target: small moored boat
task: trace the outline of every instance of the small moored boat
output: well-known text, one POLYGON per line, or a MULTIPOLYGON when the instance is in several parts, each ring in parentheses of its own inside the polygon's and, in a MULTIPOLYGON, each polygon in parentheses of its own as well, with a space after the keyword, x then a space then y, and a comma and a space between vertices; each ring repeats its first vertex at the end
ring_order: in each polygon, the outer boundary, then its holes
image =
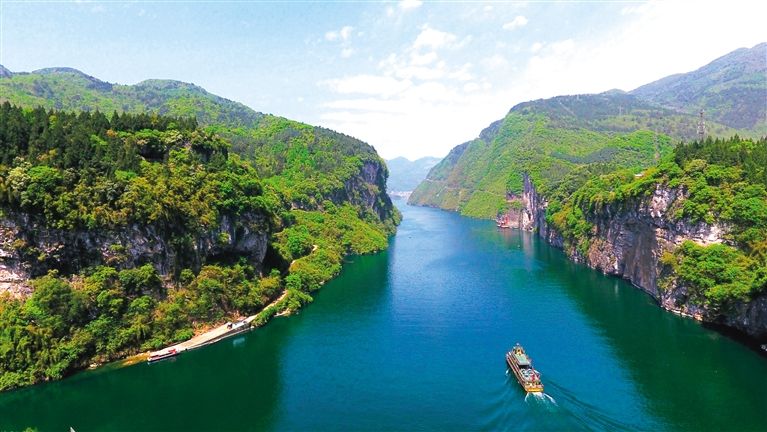
POLYGON ((233 323, 231 322, 227 323, 227 335, 231 335, 239 333, 249 329, 250 327, 248 322, 244 320, 241 320, 233 323))
POLYGON ((177 349, 167 349, 163 350, 150 353, 150 354, 147 360, 150 363, 161 360, 176 356, 181 353, 177 349))
POLYGON ((511 369, 520 385, 528 392, 544 392, 544 387, 540 380, 540 373, 532 367, 532 361, 527 355, 521 345, 517 343, 510 351, 506 353, 506 361, 510 369, 511 369))

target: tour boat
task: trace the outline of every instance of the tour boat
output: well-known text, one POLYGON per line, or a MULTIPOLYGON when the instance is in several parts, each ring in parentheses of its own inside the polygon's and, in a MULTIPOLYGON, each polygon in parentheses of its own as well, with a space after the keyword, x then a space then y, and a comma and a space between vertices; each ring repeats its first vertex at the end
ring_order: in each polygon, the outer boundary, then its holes
POLYGON ((181 352, 175 349, 165 349, 167 350, 158 351, 150 353, 150 354, 147 360, 149 363, 165 359, 176 356, 181 352))
POLYGON ((521 345, 517 343, 510 351, 506 353, 506 360, 508 365, 514 374, 517 380, 526 392, 543 392, 544 388, 540 380, 540 373, 532 367, 532 361, 527 355, 521 345))

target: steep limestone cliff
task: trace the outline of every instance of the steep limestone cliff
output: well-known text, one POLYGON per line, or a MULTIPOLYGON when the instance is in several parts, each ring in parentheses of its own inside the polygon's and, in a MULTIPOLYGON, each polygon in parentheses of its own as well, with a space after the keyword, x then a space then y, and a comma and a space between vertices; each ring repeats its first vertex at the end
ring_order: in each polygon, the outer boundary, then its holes
MULTIPOLYGON (((191 233, 181 241, 173 238, 166 227, 134 224, 114 229, 88 229, 64 230, 47 227, 40 219, 23 212, 6 211, 0 214, 0 293, 7 292, 16 297, 24 297, 32 292, 28 280, 45 275, 49 270, 58 270, 61 275, 75 274, 89 266, 108 265, 120 269, 138 267, 145 264, 152 264, 161 276, 171 276, 187 267, 197 271, 205 264, 235 257, 243 257, 257 269, 261 269, 267 252, 270 230, 265 216, 260 214, 245 214, 237 216, 221 215, 215 227, 191 233)), ((383 161, 364 161, 356 174, 351 176, 328 198, 337 205, 350 204, 383 222, 392 233, 400 217, 386 193, 387 170, 383 161)))
POLYGON ((564 250, 572 259, 608 274, 625 278, 655 298, 663 308, 702 321, 720 324, 733 328, 760 339, 767 339, 767 295, 763 294, 747 302, 737 302, 724 311, 713 311, 694 299, 686 286, 670 276, 670 269, 660 261, 664 253, 670 252, 687 240, 704 246, 719 243, 727 243, 728 226, 718 223, 692 223, 671 217, 670 210, 677 201, 684 198, 684 192, 679 189, 657 186, 652 196, 626 202, 619 206, 607 206, 596 215, 589 218, 593 225, 588 249, 585 253, 567 244, 562 237, 546 220, 547 201, 536 190, 529 177, 524 175, 524 192, 520 195, 510 194, 507 198, 511 205, 508 214, 512 227, 535 232, 551 244, 564 250))
POLYGON ((339 204, 345 202, 349 202, 360 207, 368 210, 375 214, 378 219, 385 222, 390 221, 399 221, 399 216, 390 199, 386 192, 386 187, 388 172, 385 163, 378 161, 365 161, 360 168, 358 175, 351 177, 344 182, 344 188, 342 192, 334 197, 334 203, 339 204))
POLYGON ((0 220, 0 293, 7 291, 16 297, 30 294, 28 280, 45 275, 50 270, 57 270, 62 274, 73 274, 89 266, 108 265, 121 269, 138 267, 145 264, 152 264, 160 275, 166 276, 185 268, 199 269, 205 263, 232 256, 245 257, 256 269, 260 268, 266 254, 268 234, 264 217, 256 214, 241 215, 236 218, 226 215, 221 216, 217 227, 200 231, 180 242, 159 226, 134 224, 111 230, 65 230, 49 228, 28 213, 6 213, 0 220))

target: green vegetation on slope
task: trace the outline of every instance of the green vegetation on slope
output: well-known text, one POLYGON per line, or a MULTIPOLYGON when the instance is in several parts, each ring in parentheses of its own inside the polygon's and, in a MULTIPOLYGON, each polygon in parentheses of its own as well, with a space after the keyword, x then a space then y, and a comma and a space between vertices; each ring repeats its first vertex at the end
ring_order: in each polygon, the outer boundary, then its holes
POLYGON ((244 160, 250 162, 265 186, 277 193, 285 206, 321 210, 321 203, 327 199, 339 204, 346 200, 354 203, 361 212, 376 213, 380 220, 393 221, 399 216, 383 192, 388 174, 384 163, 373 147, 346 135, 279 117, 256 112, 244 105, 214 95, 195 85, 171 80, 148 80, 135 85, 122 85, 107 83, 73 69, 65 68, 53 68, 27 73, 18 73, 0 77, 0 102, 7 101, 26 108, 58 109, 112 113, 142 114, 194 118, 207 133, 219 136, 230 143, 230 152, 237 154, 244 160), (366 178, 365 189, 354 181, 366 170, 370 173, 370 168, 374 168, 376 178, 366 178), (377 195, 372 210, 362 203, 377 195))
POLYGON ((196 85, 170 80, 148 80, 132 86, 106 83, 74 69, 64 68, 51 68, 29 73, 18 73, 5 77, 0 77, 0 102, 7 101, 23 107, 33 108, 40 107, 59 110, 115 112, 136 114, 143 113, 155 113, 161 115, 194 118, 202 125, 226 125, 232 127, 251 127, 265 116, 243 105, 211 94, 196 85))
MULTIPOLYGON (((428 177, 414 192, 410 199, 410 203, 435 206, 459 211, 466 216, 491 218, 507 206, 507 194, 520 194, 523 188, 523 176, 527 174, 540 194, 546 195, 552 193, 564 183, 568 183, 589 171, 603 172, 620 168, 640 169, 650 165, 670 152, 672 136, 695 135, 695 119, 645 104, 633 96, 617 92, 603 94, 561 97, 521 104, 513 108, 503 120, 495 123, 485 130, 478 139, 458 146, 441 162, 433 168, 428 177)), ((731 130, 717 126, 717 130, 723 133, 731 130)))
MULTIPOLYGON (((261 311, 256 322, 262 323, 279 310, 294 310, 312 298, 307 294, 338 273, 344 255, 382 250, 398 219, 389 202, 378 197, 377 208, 366 208, 359 193, 378 194, 378 185, 368 184, 363 192, 345 189, 345 182, 355 181, 365 162, 378 162, 374 152, 355 153, 363 146, 354 140, 343 154, 330 154, 334 143, 305 137, 285 138, 284 161, 279 173, 267 179, 259 178, 258 158, 251 163, 230 152, 230 144, 215 134, 198 128, 194 120, 143 114, 106 116, 96 111, 78 113, 17 108, 7 103, 0 106, 0 216, 25 215, 31 223, 72 233, 97 230, 105 234, 134 224, 155 230, 180 253, 174 271, 162 275, 150 264, 129 269, 118 259, 64 272, 54 270, 31 282, 34 292, 26 300, 0 295, 0 390, 60 378, 71 371, 189 338, 197 330, 232 317, 261 311), (272 233, 270 267, 260 269, 243 256, 209 260, 199 265, 182 257, 195 253, 194 237, 216 230, 223 216, 235 218, 254 214, 265 232, 272 233), (262 309, 285 288, 289 294, 277 305, 262 309), (303 182, 315 179, 318 191, 309 191, 303 182)), ((32 262, 46 261, 45 253, 22 243, 14 244, 22 257, 32 262)), ((384 167, 372 181, 386 182, 384 167)), ((311 137, 324 133, 307 127, 311 137)), ((293 130, 293 122, 280 130, 293 130)))
POLYGON ((652 194, 659 187, 678 190, 682 192, 671 208, 671 217, 678 221, 726 224, 728 228, 725 244, 702 246, 688 241, 661 260, 674 271, 664 284, 681 283, 691 288, 693 299, 717 310, 725 308, 735 300, 748 300, 767 289, 767 139, 755 140, 743 139, 736 136, 726 140, 714 139, 688 144, 681 144, 659 164, 636 175, 631 170, 623 170, 595 177, 570 194, 562 193, 555 195, 547 209, 547 220, 564 238, 567 244, 586 254, 593 235, 593 222, 608 210, 614 213, 628 204, 652 194))
POLYGON ((0 108, 0 206, 43 217, 47 226, 60 229, 83 229, 112 228, 129 224, 160 224, 168 230, 182 233, 211 227, 222 213, 236 215, 248 212, 264 212, 270 206, 262 195, 263 187, 252 167, 234 155, 228 155, 228 144, 216 136, 195 128, 194 122, 176 119, 145 116, 116 116, 111 120, 99 112, 86 113, 47 112, 41 108, 26 112, 5 102, 0 108))
POLYGON ((767 135, 767 68, 767 43, 761 43, 749 49, 742 48, 732 52, 692 72, 673 75, 635 89, 631 93, 645 100, 669 108, 695 115, 701 110, 705 111, 706 118, 734 128, 746 129, 755 132, 755 136, 767 135))

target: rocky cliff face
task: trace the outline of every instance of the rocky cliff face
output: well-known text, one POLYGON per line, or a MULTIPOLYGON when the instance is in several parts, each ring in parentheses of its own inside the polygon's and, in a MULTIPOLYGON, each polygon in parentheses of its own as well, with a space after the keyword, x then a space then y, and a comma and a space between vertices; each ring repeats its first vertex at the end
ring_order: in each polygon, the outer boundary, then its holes
POLYGON ((395 224, 399 222, 399 215, 393 205, 390 198, 386 193, 386 185, 388 172, 383 161, 365 161, 360 167, 358 173, 344 181, 343 186, 332 193, 326 198, 338 205, 348 203, 369 211, 385 224, 391 222, 395 224))
POLYGON ((153 225, 132 225, 113 230, 65 230, 48 228, 28 214, 20 213, 6 213, 0 219, 0 293, 9 292, 14 296, 25 296, 31 292, 28 280, 45 274, 50 270, 57 270, 64 274, 70 274, 90 266, 105 264, 119 268, 132 268, 151 263, 161 275, 170 275, 184 268, 198 269, 206 263, 231 256, 243 256, 258 269, 266 255, 268 234, 263 216, 252 214, 241 215, 236 218, 225 215, 221 216, 215 229, 203 230, 185 238, 183 242, 176 240, 161 228, 153 225))
POLYGON ((703 321, 720 324, 737 329, 754 337, 767 339, 767 295, 763 295, 751 301, 735 304, 725 313, 716 313, 693 301, 685 286, 673 283, 664 289, 659 286, 660 281, 669 272, 659 260, 664 252, 669 252, 686 240, 690 240, 702 245, 726 242, 727 225, 696 223, 675 220, 668 214, 674 202, 684 197, 680 190, 657 187, 652 196, 626 203, 619 207, 607 207, 589 220, 594 224, 590 245, 585 255, 573 247, 567 247, 562 237, 545 220, 547 201, 537 193, 529 178, 525 175, 523 195, 509 195, 508 200, 513 203, 509 215, 512 227, 536 232, 552 245, 562 248, 574 260, 606 273, 626 279, 655 298, 665 309, 703 321))
POLYGON ((394 213, 394 208, 390 198, 386 193, 386 184, 388 172, 384 164, 380 162, 372 162, 368 161, 363 163, 358 176, 352 177, 344 183, 344 191, 342 200, 369 209, 376 214, 381 221, 386 221, 391 219, 394 213))
MULTIPOLYGON (((0 294, 7 291, 13 296, 23 297, 32 293, 28 280, 44 275, 51 270, 57 270, 63 275, 74 274, 89 266, 108 265, 119 269, 133 268, 147 264, 153 265, 160 275, 169 276, 185 268, 197 270, 207 263, 229 260, 234 257, 244 257, 257 269, 261 269, 266 255, 270 233, 264 216, 259 214, 246 214, 237 216, 221 215, 215 228, 188 233, 180 240, 160 226, 135 224, 117 229, 73 230, 52 229, 30 214, 6 211, 0 214, 0 294)), ((361 165, 358 173, 345 181, 343 185, 328 198, 338 205, 349 203, 371 213, 393 230, 400 217, 385 191, 387 172, 384 162, 368 161, 361 165)))

